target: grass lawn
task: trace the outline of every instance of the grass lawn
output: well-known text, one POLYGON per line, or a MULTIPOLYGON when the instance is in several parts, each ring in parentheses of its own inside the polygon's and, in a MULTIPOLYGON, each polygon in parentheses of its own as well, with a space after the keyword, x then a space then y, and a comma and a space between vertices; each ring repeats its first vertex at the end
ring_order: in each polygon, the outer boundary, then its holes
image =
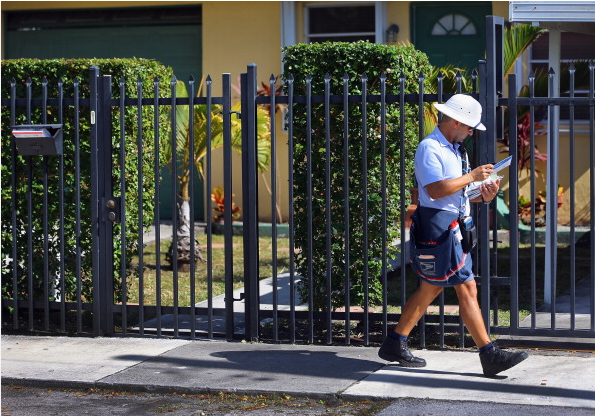
MULTIPOLYGON (((143 304, 148 305, 156 305, 158 269, 157 268, 156 243, 146 245, 143 255, 144 270, 142 274, 144 293, 143 304)), ((224 235, 212 235, 212 297, 224 294, 225 286, 225 268, 224 235)), ((172 269, 164 258, 170 244, 169 240, 160 243, 160 254, 161 306, 174 306, 174 278, 172 269)), ((197 239, 205 262, 197 262, 194 279, 195 285, 195 303, 208 299, 207 262, 207 235, 198 235, 197 239)), ((244 266, 243 257, 243 236, 233 236, 233 274, 234 290, 243 287, 244 266)), ((260 266, 259 273, 260 279, 272 276, 273 263, 272 246, 272 238, 260 238, 259 247, 260 266)), ((178 306, 191 306, 191 284, 190 273, 178 272, 177 282, 178 306)), ((132 260, 133 272, 128 279, 128 303, 134 304, 139 302, 139 287, 140 277, 138 267, 138 257, 132 260)), ((287 238, 278 238, 277 243, 277 274, 289 271, 289 242, 287 238)))

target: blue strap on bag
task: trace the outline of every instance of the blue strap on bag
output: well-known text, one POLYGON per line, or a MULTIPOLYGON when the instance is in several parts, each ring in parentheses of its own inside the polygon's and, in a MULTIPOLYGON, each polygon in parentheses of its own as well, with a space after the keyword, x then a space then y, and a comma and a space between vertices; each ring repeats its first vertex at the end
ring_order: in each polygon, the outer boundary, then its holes
MULTIPOLYGON (((477 242, 477 230, 474 224, 472 216, 465 216, 465 210, 468 197, 466 195, 466 188, 464 188, 460 197, 459 214, 458 221, 462 239, 462 248, 465 253, 469 253, 475 246, 477 242)), ((462 169, 463 174, 468 174, 471 170, 469 164, 468 156, 464 145, 460 143, 459 150, 461 155, 462 169)))
POLYGON ((465 266, 467 253, 463 252, 461 243, 462 239, 458 222, 458 213, 419 206, 412 217, 412 223, 410 231, 411 262, 413 270, 422 278, 435 282, 445 282, 454 274, 465 266))

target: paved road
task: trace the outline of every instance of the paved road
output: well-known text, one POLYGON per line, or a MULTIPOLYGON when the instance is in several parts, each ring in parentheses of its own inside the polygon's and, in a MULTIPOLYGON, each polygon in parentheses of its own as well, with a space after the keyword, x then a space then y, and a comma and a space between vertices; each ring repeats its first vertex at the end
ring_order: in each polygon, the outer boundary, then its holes
POLYGON ((165 414, 170 416, 209 415, 280 415, 344 415, 362 416, 373 415, 387 406, 391 402, 385 401, 354 400, 350 401, 335 398, 319 399, 270 394, 264 395, 247 395, 228 393, 198 394, 187 394, 132 393, 95 389, 53 389, 2 385, 2 416, 42 416, 117 415, 142 415, 165 414))
POLYGON ((401 399, 390 402, 364 400, 352 401, 333 398, 324 400, 284 395, 246 395, 227 393, 186 395, 176 394, 129 393, 95 389, 85 390, 39 388, 16 386, 2 386, 2 415, 13 416, 59 415, 64 416, 95 415, 141 415, 164 414, 175 416, 255 415, 260 416, 284 415, 325 416, 333 415, 354 416, 468 416, 487 415, 558 416, 562 414, 566 416, 595 416, 595 410, 580 408, 518 405, 456 401, 444 401, 424 399, 401 399))

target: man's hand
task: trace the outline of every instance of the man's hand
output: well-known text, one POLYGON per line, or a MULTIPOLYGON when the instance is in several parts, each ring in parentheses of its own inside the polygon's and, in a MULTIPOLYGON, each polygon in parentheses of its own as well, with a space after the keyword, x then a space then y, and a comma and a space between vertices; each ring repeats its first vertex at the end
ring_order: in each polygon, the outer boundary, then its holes
POLYGON ((499 189, 500 179, 495 180, 497 181, 487 181, 481 184, 479 188, 484 202, 489 202, 493 200, 496 196, 499 189))
POLYGON ((490 176, 493 172, 493 165, 491 164, 485 164, 487 165, 482 165, 477 167, 471 171, 469 175, 470 175, 473 182, 480 181, 482 181, 490 177, 490 176))

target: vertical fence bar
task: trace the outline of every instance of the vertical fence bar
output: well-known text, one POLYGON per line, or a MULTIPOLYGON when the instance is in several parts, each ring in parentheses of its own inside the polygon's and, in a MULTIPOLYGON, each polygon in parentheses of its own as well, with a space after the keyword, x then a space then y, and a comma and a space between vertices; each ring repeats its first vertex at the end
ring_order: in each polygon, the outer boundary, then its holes
MULTIPOLYGON (((208 316, 207 328, 208 338, 213 338, 213 272, 212 224, 210 211, 211 203, 207 202, 207 207, 205 215, 207 239, 207 294, 208 316)), ((206 112, 207 116, 206 129, 206 189, 207 201, 209 201, 212 193, 212 132, 211 130, 212 120, 210 116, 212 111, 212 79, 209 74, 206 79, 206 112)))
MULTIPOLYGON (((48 156, 44 155, 42 159, 43 179, 43 205, 42 209, 43 213, 43 245, 44 249, 43 256, 43 286, 44 322, 44 327, 45 331, 49 331, 49 292, 50 288, 49 277, 49 236, 48 223, 49 213, 48 206, 49 202, 48 197, 48 186, 49 188, 48 177, 49 173, 48 168, 48 156)), ((47 83, 47 78, 44 76, 41 83, 42 87, 42 121, 41 119, 42 124, 47 124, 47 104, 48 96, 47 83)))
POLYGON ((345 254, 345 281, 344 285, 345 289, 345 344, 350 346, 351 333, 350 306, 350 210, 350 186, 349 141, 349 77, 347 73, 344 73, 343 80, 343 145, 344 167, 344 208, 345 240, 344 244, 345 254))
MULTIPOLYGON (((144 332, 144 256, 144 251, 143 220, 144 216, 143 209, 143 189, 144 183, 143 160, 143 128, 142 124, 143 120, 142 97, 143 93, 142 78, 137 78, 137 164, 138 198, 137 202, 138 206, 138 231, 139 229, 138 243, 139 251, 138 251, 139 295, 139 325, 142 335, 144 332)), ((172 122, 172 128, 175 132, 175 124, 172 122)), ((177 176, 174 174, 174 178, 177 176)))
POLYGON ((179 332, 179 312, 178 308, 179 302, 178 296, 179 290, 179 279, 177 258, 178 256, 178 237, 177 233, 178 223, 178 187, 177 174, 178 170, 177 163, 177 133, 176 129, 177 119, 176 114, 177 108, 177 80, 174 74, 170 82, 171 97, 172 101, 171 114, 171 124, 172 128, 171 137, 171 144, 172 150, 171 154, 172 194, 172 239, 171 252, 173 275, 173 295, 174 317, 174 337, 177 337, 179 332))
POLYGON ((122 331, 123 335, 127 335, 128 318, 127 311, 127 299, 128 295, 127 291, 126 250, 126 232, 127 228, 126 219, 126 145, 125 115, 126 111, 125 101, 126 97, 125 83, 125 79, 122 75, 119 82, 119 110, 120 148, 119 159, 120 167, 120 216, 121 220, 120 225, 120 233, 121 250, 120 257, 121 265, 120 269, 122 306, 121 314, 122 326, 122 331))
MULTIPOLYGON (((425 78, 424 74, 420 71, 418 78, 418 112, 419 128, 418 133, 419 141, 423 140, 424 136, 423 132, 424 130, 424 119, 423 114, 424 102, 423 97, 424 91, 424 82, 425 78)), ((426 324, 425 311, 418 323, 418 327, 420 334, 420 347, 425 349, 426 341, 426 324)), ((405 305, 403 302, 403 306, 405 305)))
POLYGON ((92 267, 93 271, 92 275, 93 285, 93 335, 98 337, 100 324, 100 297, 99 282, 100 278, 99 251, 99 171, 98 151, 97 149, 98 143, 98 117, 99 105, 98 101, 99 85, 99 68, 93 65, 90 70, 90 101, 91 123, 90 134, 91 132, 91 144, 90 148, 91 158, 91 198, 92 224, 91 228, 92 236, 92 267))
POLYGON ((368 163, 367 148, 368 144, 367 129, 367 116, 368 82, 367 74, 364 73, 361 78, 362 86, 362 159, 363 211, 363 280, 364 298, 363 302, 364 316, 364 345, 369 345, 369 279, 368 224, 368 163))
POLYGON ((100 133, 98 142, 100 182, 100 189, 99 202, 101 206, 99 212, 100 220, 100 288, 101 294, 100 313, 100 330, 103 335, 112 335, 114 327, 113 323, 114 287, 114 256, 113 233, 113 222, 108 220, 105 201, 113 198, 113 184, 112 171, 113 167, 112 150, 112 133, 111 107, 112 89, 111 76, 103 76, 101 80, 100 95, 100 106, 98 122, 100 126, 100 133))
MULTIPOLYGON (((33 164, 31 155, 26 157, 27 165, 27 205, 28 227, 27 231, 28 241, 28 297, 28 329, 33 331, 34 323, 34 304, 33 265, 33 204, 32 200, 33 196, 33 164)), ((26 82, 26 116, 27 124, 31 124, 31 119, 32 83, 31 78, 28 78, 26 82)))
MULTIPOLYGON (((439 299, 439 330, 440 336, 439 345, 440 349, 444 349, 444 337, 445 331, 444 326, 445 322, 444 315, 444 290, 440 292, 439 299)), ((437 91, 438 99, 438 103, 443 103, 443 86, 444 76, 441 70, 437 76, 438 86, 437 91)), ((461 323, 459 329, 460 343, 464 338, 464 329, 461 333, 461 323)), ((460 79, 457 79, 457 87, 460 88, 460 79)), ((438 113, 440 120, 442 119, 441 113, 438 113)), ((457 74, 460 75, 460 72, 457 74)), ((459 320, 462 321, 462 319, 459 320)))
MULTIPOLYGON (((225 293, 226 315, 226 337, 229 342, 233 339, 234 329, 234 309, 233 286, 233 237, 231 205, 232 195, 232 170, 231 147, 231 91, 230 74, 223 74, 223 127, 224 141, 223 150, 224 154, 223 158, 224 170, 224 196, 226 203, 224 214, 225 266, 225 293)), ((242 116, 251 117, 252 115, 247 108, 242 106, 242 116)))
POLYGON ((76 295, 76 322, 77 332, 82 332, 82 280, 81 271, 82 255, 80 242, 81 240, 81 205, 80 160, 80 103, 79 99, 80 89, 80 81, 76 77, 73 82, 74 94, 74 134, 75 152, 74 156, 75 178, 75 240, 76 238, 75 257, 76 295))
MULTIPOLYGON (((554 105, 549 105, 548 108, 548 147, 547 170, 547 188, 546 192, 550 197, 546 207, 546 246, 545 269, 545 283, 544 292, 545 302, 551 304, 551 329, 556 330, 556 305, 557 253, 557 203, 556 199, 558 186, 558 161, 559 139, 558 124, 559 108, 554 105)), ((550 69, 548 78, 549 84, 549 97, 556 97, 559 95, 556 89, 556 75, 552 68, 550 69)))
MULTIPOLYGON (((508 109, 509 115, 509 151, 515 160, 510 167, 510 178, 513 178, 509 186, 510 211, 514 213, 518 213, 518 196, 519 192, 517 179, 518 177, 518 162, 517 158, 518 152, 517 127, 518 123, 517 118, 517 105, 516 74, 509 74, 508 84, 509 100, 509 105, 508 109)), ((510 329, 513 333, 518 330, 519 320, 519 304, 518 300, 519 280, 519 264, 518 260, 519 242, 519 238, 518 215, 510 215, 510 277, 511 281, 510 292, 510 329)), ((495 314, 498 314, 496 309, 495 314)))
MULTIPOLYGON (((64 206, 64 156, 62 153, 59 157, 59 223, 60 245, 60 268, 58 280, 60 295, 60 328, 61 332, 66 332, 66 317, 65 272, 65 229, 64 206)), ((58 124, 64 124, 64 118, 63 111, 64 103, 64 92, 63 87, 64 83, 62 78, 60 77, 58 81, 58 124)))
MULTIPOLYGON (((18 256, 17 212, 17 176, 16 171, 17 163, 17 157, 16 142, 12 139, 11 148, 11 166, 12 170, 11 179, 11 201, 13 209, 11 213, 12 241, 12 285, 13 307, 13 329, 19 329, 19 315, 18 294, 20 291, 18 285, 18 269, 19 265, 18 256)), ((14 126, 16 123, 16 81, 13 77, 11 80, 10 99, 10 125, 14 126)))
MULTIPOLYGON (((595 247, 595 105, 590 105, 590 127, 589 131, 590 139, 590 211, 590 246, 591 248, 595 247)), ((595 279, 591 279, 590 307, 591 321, 590 327, 591 331, 595 330, 595 279)), ((595 98, 595 62, 591 60, 589 67, 589 94, 590 98, 595 98)), ((590 257, 591 264, 590 275, 595 277, 595 256, 590 257)))
MULTIPOLYGON (((480 155, 480 164, 486 164, 494 161, 496 157, 496 136, 498 128, 496 117, 499 93, 503 90, 503 59, 504 21, 503 17, 486 16, 486 49, 487 65, 485 74, 487 78, 484 84, 485 88, 480 88, 480 102, 483 106, 482 121, 485 120, 486 132, 478 134, 479 139, 485 136, 485 140, 480 140, 480 155)), ((489 205, 480 203, 479 214, 479 242, 481 262, 481 308, 488 336, 491 330, 490 315, 491 275, 489 241, 489 205)))
POLYGON ((250 341, 257 341, 259 337, 259 284, 258 277, 259 273, 258 238, 258 204, 257 197, 258 193, 256 163, 256 111, 257 69, 256 64, 249 64, 244 78, 242 94, 242 154, 243 158, 242 167, 243 171, 244 231, 244 266, 246 297, 246 339, 250 341))
MULTIPOLYGON (((536 316, 537 300, 536 291, 537 287, 536 278, 536 229, 535 216, 531 215, 531 234, 530 238, 531 244, 531 328, 536 329, 536 316)), ((531 131, 530 144, 531 152, 530 167, 531 174, 530 187, 531 212, 535 212, 536 184, 534 172, 535 172, 535 132, 533 128, 531 131)), ((532 70, 529 76, 529 84, 530 98, 534 98, 535 94, 535 77, 532 70)), ((535 107, 532 103, 530 107, 530 119, 535 121, 535 107)))
MULTIPOLYGON (((190 76, 188 83, 188 89, 189 105, 188 109, 189 125, 189 161, 188 165, 190 170, 189 183, 189 193, 190 215, 189 223, 190 229, 190 273, 189 277, 190 283, 190 305, 191 310, 190 327, 190 338, 195 340, 196 333, 196 260, 195 217, 194 197, 195 157, 194 117, 195 108, 194 104, 195 90, 195 81, 193 76, 190 76)), ((209 119, 210 113, 205 113, 209 119)))
POLYGON ((306 278, 308 279, 308 332, 308 342, 314 343, 314 334, 313 313, 314 307, 313 292, 314 288, 313 281, 314 280, 312 259, 313 257, 313 238, 312 215, 312 182, 310 178, 312 178, 312 87, 312 79, 309 75, 306 79, 306 129, 307 133, 306 137, 307 179, 307 211, 308 215, 307 222, 308 247, 307 262, 308 274, 306 278))
POLYGON ((331 217, 331 149, 330 144, 331 140, 330 133, 330 87, 331 79, 330 74, 327 73, 324 78, 324 100, 325 122, 325 177, 325 199, 326 245, 326 312, 327 337, 327 344, 332 345, 332 321, 331 317, 332 309, 332 279, 331 240, 332 236, 331 217))
MULTIPOLYGON (((382 322, 382 330, 383 338, 387 336, 388 307, 387 250, 387 196, 388 192, 387 188, 386 141, 386 75, 383 71, 380 75, 380 112, 381 154, 381 202, 382 206, 381 210, 382 250, 381 280, 383 289, 382 310, 383 317, 382 322)), ((405 219, 403 214, 405 211, 401 209, 401 233, 402 249, 404 248, 403 237, 405 233, 405 219)), ((402 175, 401 185, 400 189, 401 193, 401 207, 403 207, 405 202, 404 181, 404 176, 402 175)), ((404 153, 402 147, 403 143, 401 143, 401 172, 404 167, 404 153)))
POLYGON ((455 77, 455 85, 457 95, 462 93, 462 75, 460 70, 457 70, 455 77))
MULTIPOLYGON (((489 251, 486 253, 485 247, 490 243, 486 237, 488 225, 486 220, 480 219, 478 227, 479 234, 478 245, 485 248, 480 250, 480 267, 479 267, 481 303, 482 316, 489 335, 490 325, 490 293, 489 270, 489 251)), ((486 60, 479 60, 479 78, 480 82, 479 91, 480 91, 479 100, 482 106, 482 122, 487 119, 486 114, 488 110, 488 101, 493 93, 493 91, 488 91, 489 82, 488 77, 494 77, 493 71, 488 70, 488 64, 486 60)), ((477 147, 480 154, 484 146, 477 147)), ((486 126, 488 131, 494 126, 486 126)), ((488 46, 494 46, 488 41, 488 46)), ((489 136, 485 138, 489 141, 489 136)), ((481 164, 481 154, 479 160, 481 164)))
POLYGON ((155 192, 154 199, 155 209, 154 207, 155 243, 156 269, 155 268, 156 324, 157 328, 156 333, 159 338, 162 334, 162 315, 161 311, 162 301, 161 281, 162 283, 161 268, 161 247, 160 218, 160 185, 161 179, 160 164, 160 112, 159 107, 160 81, 159 77, 155 77, 153 81, 154 101, 153 105, 154 133, 154 172, 155 192))
POLYGON ((271 226, 272 236, 272 256, 273 306, 273 342, 278 343, 278 287, 277 264, 277 217, 276 213, 277 199, 276 144, 276 121, 275 117, 276 99, 275 93, 276 89, 276 77, 272 74, 269 81, 270 91, 270 110, 271 150, 271 204, 272 222, 271 226))
POLYGON ((575 147, 575 120, 574 103, 572 100, 575 96, 575 65, 571 64, 569 70, 569 96, 571 100, 569 106, 569 147, 570 183, 570 273, 570 329, 575 331, 576 323, 576 289, 575 262, 576 258, 575 237, 575 147))
POLYGON ((294 235, 294 212, 293 189, 294 184, 293 173, 294 152, 293 133, 293 121, 294 115, 293 111, 294 101, 294 79, 290 73, 287 79, 288 109, 288 149, 289 193, 288 197, 289 207, 289 265, 290 274, 289 276, 290 302, 290 343, 295 343, 295 332, 296 328, 295 315, 295 258, 294 235))
MULTIPOLYGON (((404 152, 405 134, 405 76, 402 71, 399 76, 399 137, 401 145, 401 152, 404 152)), ((402 266, 405 265, 407 260, 405 248, 402 243, 400 254, 400 261, 401 265, 400 271, 401 313, 406 302, 406 268, 402 266)), ((405 171, 402 164, 400 172, 402 179, 405 171)), ((404 241, 403 235, 400 240, 404 241)), ((415 201, 416 205, 419 202, 415 201)))

